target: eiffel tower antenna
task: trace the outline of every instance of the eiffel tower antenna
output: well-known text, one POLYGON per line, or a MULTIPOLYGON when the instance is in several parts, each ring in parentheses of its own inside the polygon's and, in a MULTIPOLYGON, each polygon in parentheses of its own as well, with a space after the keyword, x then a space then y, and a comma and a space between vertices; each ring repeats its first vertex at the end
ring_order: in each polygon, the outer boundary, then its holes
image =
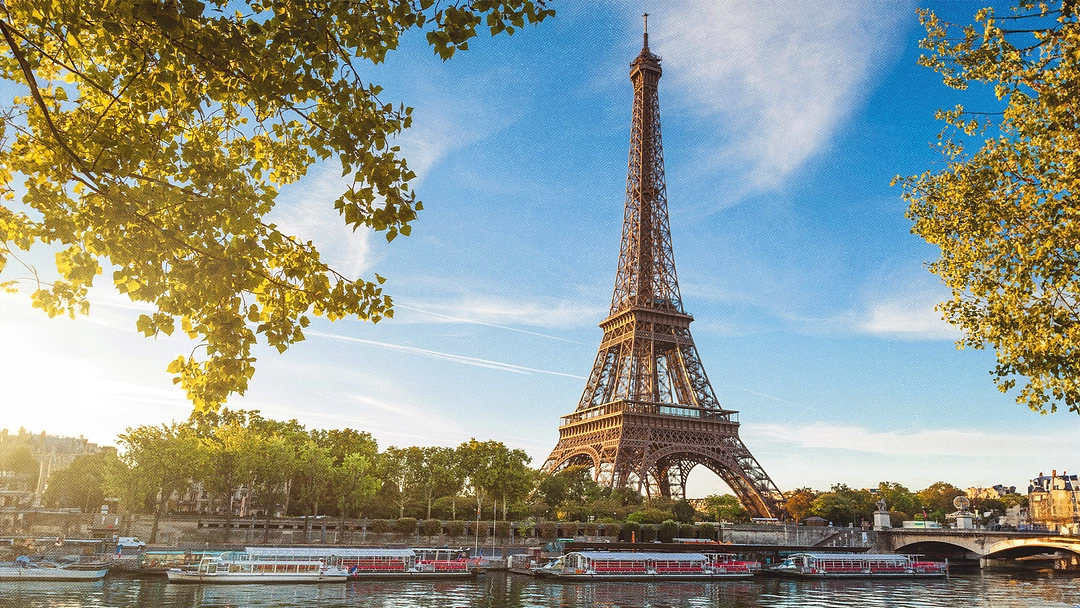
POLYGON ((737 411, 722 408, 707 378, 689 330, 693 317, 685 312, 677 280, 670 232, 660 124, 658 82, 662 74, 659 57, 649 51, 646 13, 643 50, 631 64, 630 78, 635 88, 624 215, 618 267, 609 314, 600 324, 604 332, 595 363, 575 412, 561 418, 559 442, 541 469, 551 474, 571 465, 591 466, 596 480, 607 487, 631 488, 648 496, 686 497, 686 482, 691 469, 702 464, 722 478, 754 517, 781 517, 785 498, 740 439, 737 411))

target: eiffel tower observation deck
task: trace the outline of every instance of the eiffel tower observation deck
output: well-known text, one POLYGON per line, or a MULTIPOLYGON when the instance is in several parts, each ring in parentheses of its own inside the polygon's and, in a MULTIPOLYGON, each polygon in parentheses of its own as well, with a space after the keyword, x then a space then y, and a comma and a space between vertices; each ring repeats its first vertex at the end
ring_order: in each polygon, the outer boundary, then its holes
POLYGON ((685 312, 678 284, 670 233, 661 136, 658 85, 662 72, 659 58, 648 49, 647 14, 643 49, 631 65, 634 100, 624 218, 618 267, 609 315, 599 324, 604 333, 596 360, 576 411, 561 418, 559 441, 541 469, 551 474, 572 465, 590 466, 598 483, 608 487, 631 488, 648 496, 685 497, 687 476, 694 467, 702 464, 722 478, 753 517, 779 517, 783 509, 783 495, 740 439, 737 412, 721 407, 704 370, 688 326, 694 318, 685 312))

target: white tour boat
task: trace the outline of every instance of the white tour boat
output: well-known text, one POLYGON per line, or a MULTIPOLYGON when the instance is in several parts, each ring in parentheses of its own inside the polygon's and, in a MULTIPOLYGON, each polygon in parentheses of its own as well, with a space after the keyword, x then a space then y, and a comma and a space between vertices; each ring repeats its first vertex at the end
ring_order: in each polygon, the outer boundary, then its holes
POLYGON ((547 565, 533 570, 534 574, 539 577, 569 580, 660 580, 673 581, 680 580, 695 581, 725 579, 750 579, 759 568, 756 562, 736 562, 725 557, 719 559, 699 553, 650 552, 582 551, 568 553, 547 565))
POLYGON ((316 559, 295 559, 284 557, 255 555, 248 552, 231 552, 215 556, 205 556, 195 568, 170 568, 166 573, 170 582, 183 583, 302 583, 345 582, 348 577, 348 571, 336 565, 327 565, 324 561, 316 559))
POLYGON ((769 571, 784 576, 811 578, 938 578, 948 576, 948 562, 917 561, 912 555, 843 553, 807 553, 793 554, 769 571))

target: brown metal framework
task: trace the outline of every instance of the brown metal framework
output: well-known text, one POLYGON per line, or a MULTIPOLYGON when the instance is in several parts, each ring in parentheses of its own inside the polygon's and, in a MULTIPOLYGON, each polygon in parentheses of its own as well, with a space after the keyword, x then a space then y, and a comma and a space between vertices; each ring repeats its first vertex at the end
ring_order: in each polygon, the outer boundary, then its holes
POLYGON ((784 497, 738 436, 737 411, 722 409, 703 369, 689 329, 692 318, 683 308, 672 251, 666 194, 657 83, 661 75, 660 58, 650 52, 646 27, 643 50, 631 65, 630 77, 635 90, 624 220, 619 264, 609 316, 599 324, 605 332, 590 377, 575 412, 561 418, 559 442, 541 469, 550 473, 572 465, 592 466, 597 481, 609 487, 630 487, 649 496, 684 497, 688 473, 695 465, 704 465, 721 477, 733 490, 744 507, 755 517, 780 517, 784 497))

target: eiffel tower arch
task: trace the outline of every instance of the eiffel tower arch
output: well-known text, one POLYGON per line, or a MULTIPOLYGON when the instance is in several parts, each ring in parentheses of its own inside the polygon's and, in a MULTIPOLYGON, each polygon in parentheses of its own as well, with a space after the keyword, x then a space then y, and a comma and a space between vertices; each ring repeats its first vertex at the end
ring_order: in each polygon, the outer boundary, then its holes
POLYGON ((670 234, 659 113, 658 82, 661 75, 660 59, 648 49, 647 20, 643 49, 631 65, 634 100, 624 218, 618 268, 609 315, 599 324, 604 333, 592 371, 575 412, 561 418, 559 441, 541 469, 551 474, 572 465, 590 466, 598 483, 608 487, 631 488, 646 495, 685 498, 687 475, 700 464, 715 472, 735 493, 741 503, 754 517, 781 517, 785 497, 739 438, 738 411, 721 408, 705 372, 689 329, 693 317, 685 312, 678 285, 670 234))

